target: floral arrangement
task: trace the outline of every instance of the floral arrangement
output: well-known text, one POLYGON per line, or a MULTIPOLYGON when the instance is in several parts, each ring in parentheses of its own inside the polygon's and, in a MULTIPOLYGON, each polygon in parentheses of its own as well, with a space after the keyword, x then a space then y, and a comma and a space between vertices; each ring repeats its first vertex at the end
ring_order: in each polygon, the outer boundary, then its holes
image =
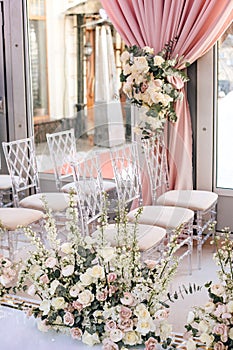
POLYGON ((15 282, 15 280, 17 272, 17 265, 12 262, 7 258, 2 255, 0 255, 0 297, 2 297, 10 291, 15 282))
POLYGON ((142 134, 142 138, 148 138, 159 132, 163 131, 166 120, 174 122, 178 119, 175 111, 174 104, 176 101, 183 98, 181 90, 188 79, 184 72, 176 68, 177 64, 183 59, 177 56, 171 58, 173 47, 175 40, 171 40, 162 51, 155 55, 153 48, 148 47, 140 48, 136 46, 129 47, 122 53, 121 58, 123 69, 120 78, 123 83, 123 90, 133 104, 139 107, 144 107, 145 112, 140 115, 141 123, 134 129, 142 134))
POLYGON ((171 261, 174 252, 179 231, 173 236, 168 246, 167 253, 161 262, 150 260, 142 263, 137 241, 137 224, 141 209, 137 213, 135 226, 128 226, 125 210, 116 221, 117 233, 114 246, 110 246, 105 236, 105 228, 107 224, 106 211, 99 222, 99 227, 95 235, 86 237, 81 236, 77 223, 79 219, 77 210, 73 195, 71 193, 69 208, 67 212, 67 227, 68 235, 66 243, 60 241, 54 219, 49 211, 46 223, 47 237, 44 244, 41 239, 30 227, 24 228, 25 234, 35 246, 35 250, 31 252, 20 268, 15 292, 24 290, 29 296, 37 297, 38 304, 28 307, 27 312, 29 316, 33 315, 38 321, 38 328, 42 331, 47 331, 51 329, 65 333, 89 345, 102 343, 105 350, 115 350, 144 343, 146 350, 165 349, 174 349, 171 336, 171 326, 168 322, 168 306, 162 301, 166 299, 167 289, 177 267, 177 261, 171 261))
POLYGON ((197 343, 193 337, 198 337, 201 342, 205 344, 206 348, 210 349, 219 350, 233 349, 233 242, 228 228, 223 230, 223 236, 215 237, 216 251, 214 258, 217 265, 220 269, 218 273, 220 283, 214 284, 211 282, 206 284, 209 296, 209 301, 202 307, 196 307, 191 311, 189 312, 187 325, 185 326, 188 332, 186 335, 189 338, 186 345, 188 350, 192 350, 198 348, 197 343))

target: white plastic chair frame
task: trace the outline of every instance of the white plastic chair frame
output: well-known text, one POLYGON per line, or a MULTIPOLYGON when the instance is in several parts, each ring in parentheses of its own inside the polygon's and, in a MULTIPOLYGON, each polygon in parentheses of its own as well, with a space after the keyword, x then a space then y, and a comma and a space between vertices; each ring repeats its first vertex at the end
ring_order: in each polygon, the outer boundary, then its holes
POLYGON ((191 190, 168 190, 168 175, 167 152, 164 140, 164 134, 160 133, 155 140, 143 140, 143 146, 147 163, 151 186, 153 202, 158 205, 172 206, 186 208, 193 210, 195 215, 194 214, 193 230, 196 230, 196 235, 193 235, 193 239, 197 240, 197 252, 198 268, 201 269, 201 263, 202 247, 205 242, 210 236, 216 234, 214 229, 207 231, 206 230, 210 225, 214 223, 216 219, 216 208, 218 196, 214 193, 209 191, 191 190), (159 191, 162 189, 163 194, 159 191))
MULTIPOLYGON (((142 204, 142 197, 141 174, 137 146, 136 142, 131 144, 126 144, 116 148, 111 149, 111 155, 114 173, 116 181, 119 201, 124 205, 133 202, 134 206, 141 206, 142 204), (135 204, 137 200, 137 205, 135 204)), ((188 209, 153 205, 151 206, 143 206, 143 212, 139 219, 139 223, 149 225, 162 227, 166 229, 168 240, 170 236, 181 224, 184 228, 179 236, 179 245, 177 246, 177 250, 187 244, 187 249, 184 253, 180 255, 179 259, 183 259, 188 254, 189 272, 191 275, 192 267, 192 249, 193 245, 192 230, 192 225, 194 213, 188 209), (171 220, 169 223, 169 216, 171 220)), ((127 214, 130 221, 135 221, 135 215, 137 208, 127 214)))
POLYGON ((77 196, 77 200, 80 212, 83 218, 83 231, 84 235, 90 235, 94 231, 96 224, 98 218, 102 215, 103 209, 103 192, 104 194, 103 185, 103 181, 99 164, 97 155, 93 152, 87 154, 86 157, 79 161, 72 161, 71 164, 73 174, 73 178, 75 183, 77 196))

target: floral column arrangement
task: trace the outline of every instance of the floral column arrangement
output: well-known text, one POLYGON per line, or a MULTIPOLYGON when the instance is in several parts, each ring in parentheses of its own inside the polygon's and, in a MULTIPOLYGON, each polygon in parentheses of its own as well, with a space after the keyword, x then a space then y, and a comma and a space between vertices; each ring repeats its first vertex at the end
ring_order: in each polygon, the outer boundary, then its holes
POLYGON ((171 59, 171 54, 174 41, 171 41, 162 51, 155 55, 153 48, 148 47, 140 48, 136 46, 129 47, 122 53, 121 58, 123 68, 120 79, 124 83, 123 90, 130 100, 130 102, 138 107, 144 107, 145 112, 140 115, 140 123, 135 127, 135 132, 141 133, 142 138, 148 138, 158 133, 163 131, 166 121, 176 122, 177 116, 175 111, 174 104, 177 100, 182 99, 183 95, 181 90, 184 86, 184 83, 189 80, 184 72, 175 67, 180 63, 182 58, 175 57, 171 59))

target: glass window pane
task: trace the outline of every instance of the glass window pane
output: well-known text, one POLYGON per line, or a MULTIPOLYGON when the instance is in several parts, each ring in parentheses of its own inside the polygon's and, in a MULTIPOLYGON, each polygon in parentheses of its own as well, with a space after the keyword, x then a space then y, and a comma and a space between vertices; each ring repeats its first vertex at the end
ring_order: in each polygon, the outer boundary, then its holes
POLYGON ((218 44, 218 88, 217 111, 217 180, 216 187, 228 189, 233 189, 233 156, 232 158, 233 142, 232 134, 233 126, 233 23, 222 37, 218 44))

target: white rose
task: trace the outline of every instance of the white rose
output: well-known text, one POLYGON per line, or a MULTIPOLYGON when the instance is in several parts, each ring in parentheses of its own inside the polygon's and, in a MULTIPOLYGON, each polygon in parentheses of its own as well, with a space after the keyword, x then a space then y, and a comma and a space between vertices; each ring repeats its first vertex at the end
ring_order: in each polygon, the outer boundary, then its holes
POLYGON ((124 75, 128 75, 131 74, 131 67, 128 63, 124 66, 123 73, 124 75))
POLYGON ((90 305, 91 303, 94 299, 94 295, 88 290, 84 290, 84 291, 80 293, 78 298, 77 301, 85 307, 86 306, 90 305))
POLYGON ((110 260, 114 258, 115 254, 115 248, 111 247, 106 247, 103 249, 99 250, 99 253, 101 257, 102 257, 105 262, 109 262, 110 260))
POLYGON ((50 301, 45 299, 46 300, 43 300, 40 304, 39 308, 42 312, 43 310, 43 315, 47 315, 49 313, 51 304, 50 301))
POLYGON ((160 336, 162 340, 164 340, 171 336, 172 329, 172 325, 167 322, 166 323, 165 321, 160 324, 160 336))
POLYGON ((66 303, 63 297, 56 297, 58 298, 53 298, 51 303, 53 307, 57 310, 60 309, 64 309, 66 305, 66 303))
POLYGON ((129 61, 130 55, 128 51, 124 51, 121 55, 121 60, 124 64, 128 59, 129 61))
POLYGON ((40 330, 42 332, 48 332, 48 331, 50 327, 46 325, 45 320, 37 319, 37 324, 38 330, 40 330))
POLYGON ((155 326, 151 318, 146 318, 148 319, 139 319, 137 324, 136 331, 141 334, 145 336, 147 334, 151 331, 152 332, 156 331, 155 330, 155 326))
POLYGON ((35 286, 33 284, 28 288, 27 292, 29 295, 34 296, 36 292, 35 286))
POLYGON ((193 322, 195 317, 195 315, 193 311, 189 311, 187 318, 187 323, 189 323, 189 324, 193 322))
POLYGON ((92 334, 92 335, 86 331, 85 331, 83 335, 82 336, 82 342, 90 346, 92 346, 96 344, 100 343, 100 341, 97 333, 92 334))
POLYGON ((61 272, 63 276, 68 277, 66 276, 71 276, 74 272, 74 265, 68 265, 64 267, 63 267, 61 272))
POLYGON ((64 243, 61 245, 61 251, 66 254, 70 254, 72 251, 72 244, 68 242, 64 243))
POLYGON ((233 340, 233 327, 231 328, 230 329, 228 334, 229 338, 233 340))
POLYGON ((212 293, 218 296, 223 296, 225 293, 225 288, 220 284, 216 284, 212 286, 211 287, 210 289, 212 293))
POLYGON ((200 336, 200 341, 204 343, 208 349, 211 346, 214 340, 215 339, 213 335, 210 335, 206 333, 202 333, 200 336))
POLYGON ((228 302, 226 306, 227 306, 227 312, 232 313, 233 313, 233 301, 229 301, 231 302, 228 302))
POLYGON ((128 331, 130 332, 126 332, 123 339, 123 343, 126 345, 131 345, 131 346, 141 343, 141 340, 138 334, 134 331, 128 331))
POLYGON ((80 287, 77 283, 76 285, 72 286, 70 289, 69 293, 72 297, 76 298, 78 295, 80 291, 80 287))
POLYGON ((196 344, 194 340, 190 338, 186 343, 186 349, 189 350, 195 350, 196 348, 196 344))
POLYGON ((111 341, 116 342, 120 342, 118 341, 122 340, 123 336, 123 334, 121 330, 119 329, 113 329, 112 331, 111 329, 109 336, 111 340, 111 341))
POLYGON ((165 61, 164 58, 158 55, 154 56, 154 65, 161 66, 161 64, 165 61))
POLYGON ((215 304, 213 302, 209 302, 205 304, 204 308, 206 313, 212 313, 216 308, 215 304))
POLYGON ((82 285, 86 286, 90 285, 93 281, 93 280, 92 276, 86 273, 85 273, 80 276, 80 280, 82 285))
POLYGON ((47 258, 45 262, 45 266, 49 268, 53 268, 57 263, 57 259, 53 257, 48 257, 50 258, 47 258))
POLYGON ((51 282, 49 290, 50 290, 50 294, 53 295, 54 295, 54 294, 56 290, 56 289, 60 283, 59 282, 58 280, 55 280, 51 282))
POLYGON ((94 267, 88 269, 86 273, 95 279, 104 279, 105 276, 104 269, 103 267, 99 265, 97 265, 93 266, 94 267))
POLYGON ((148 310, 147 309, 144 304, 138 304, 134 312, 136 316, 140 319, 141 319, 145 320, 150 318, 150 314, 148 310))
POLYGON ((209 326, 207 322, 203 320, 201 320, 198 326, 199 331, 202 333, 206 333, 208 330, 209 326))
POLYGON ((134 70, 145 73, 149 71, 149 68, 148 63, 146 57, 142 56, 138 56, 140 57, 134 57, 134 62, 132 63, 134 63, 132 67, 131 66, 132 71, 136 71, 134 70))
POLYGON ((146 53, 153 54, 154 53, 154 49, 148 46, 144 46, 146 47, 143 47, 143 49, 146 53))

